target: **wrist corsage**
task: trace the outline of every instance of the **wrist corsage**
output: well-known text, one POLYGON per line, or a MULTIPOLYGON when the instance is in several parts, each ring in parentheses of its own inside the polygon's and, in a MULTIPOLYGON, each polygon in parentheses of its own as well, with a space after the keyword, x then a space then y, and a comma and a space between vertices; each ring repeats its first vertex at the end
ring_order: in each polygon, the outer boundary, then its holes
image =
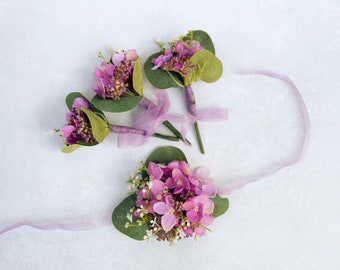
POLYGON ((138 240, 146 240, 155 235, 158 240, 172 243, 183 238, 204 236, 209 229, 208 226, 213 222, 214 218, 226 212, 230 203, 227 198, 221 198, 217 193, 217 189, 212 178, 210 178, 208 169, 204 168, 200 168, 192 170, 183 152, 179 149, 174 147, 167 146, 158 148, 150 154, 134 176, 128 181, 132 190, 130 195, 119 204, 113 212, 112 217, 113 224, 119 231, 132 238, 138 240))

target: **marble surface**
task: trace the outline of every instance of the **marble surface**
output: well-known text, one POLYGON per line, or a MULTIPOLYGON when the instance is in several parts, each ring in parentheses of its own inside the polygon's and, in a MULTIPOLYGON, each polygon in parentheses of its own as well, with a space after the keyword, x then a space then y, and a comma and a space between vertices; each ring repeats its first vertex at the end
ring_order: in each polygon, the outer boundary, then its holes
MULTIPOLYGON (((173 247, 153 239, 148 242, 137 242, 122 235, 112 226, 104 226, 96 230, 78 232, 56 231, 42 231, 24 227, 0 236, 0 269, 71 269, 234 269, 339 269, 340 231, 339 200, 340 176, 339 122, 340 74, 340 1, 263 1, 132 1, 11 1, 5 0, 0 2, 0 84, 1 88, 0 109, 1 115, 0 150, 0 229, 17 222, 26 221, 38 224, 52 222, 76 222, 107 214, 127 195, 126 180, 155 147, 166 144, 180 147, 185 153, 192 167, 204 166, 209 168, 218 186, 228 186, 232 181, 245 177, 259 176, 274 169, 277 163, 292 160, 298 155, 303 137, 302 115, 297 103, 287 86, 275 80, 257 76, 242 77, 236 74, 238 70, 252 68, 267 69, 290 76, 299 88, 309 111, 311 122, 311 144, 305 157, 301 162, 259 182, 250 185, 230 195, 230 210, 211 225, 212 232, 197 241, 191 239, 179 242, 173 247), (96 54, 110 46, 116 49, 136 49, 143 59, 157 50, 156 39, 171 40, 191 29, 201 29, 207 31, 213 39, 217 55, 224 64, 224 75, 214 84, 196 83, 194 87, 199 108, 226 107, 229 111, 229 121, 221 123, 200 123, 206 150, 205 156, 200 154, 195 143, 192 148, 180 143, 168 143, 154 138, 142 147, 131 149, 117 149, 117 138, 114 134, 102 144, 93 148, 82 148, 69 155, 60 153, 62 143, 58 135, 47 135, 46 131, 63 126, 66 109, 64 98, 70 91, 82 91, 88 98, 93 95, 91 88, 94 67, 100 64, 96 54)), ((181 90, 169 89, 173 112, 185 112, 181 90)), ((125 123, 130 121, 128 113, 109 115, 111 122, 125 123)), ((145 94, 152 99, 154 90, 145 79, 145 94)), ((194 135, 191 131, 187 136, 194 142, 194 135)))

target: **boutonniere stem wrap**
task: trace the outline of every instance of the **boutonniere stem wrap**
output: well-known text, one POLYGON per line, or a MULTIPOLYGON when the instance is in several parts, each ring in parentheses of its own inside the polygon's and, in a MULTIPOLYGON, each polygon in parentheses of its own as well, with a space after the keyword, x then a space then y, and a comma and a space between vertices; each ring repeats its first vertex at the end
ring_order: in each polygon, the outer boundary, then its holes
MULTIPOLYGON (((197 115, 196 102, 194 93, 191 86, 193 82, 200 80, 209 83, 217 81, 222 76, 223 68, 221 61, 215 55, 215 50, 211 39, 207 33, 200 30, 195 31, 191 31, 185 36, 179 38, 170 43, 170 47, 168 49, 164 43, 160 43, 161 51, 150 56, 147 60, 144 66, 146 75, 152 85, 161 89, 165 89, 175 87, 184 89, 184 95, 188 112, 194 126, 201 153, 205 153, 197 121, 201 119, 197 115)), ((212 119, 227 120, 227 111, 224 109, 219 109, 219 113, 213 115, 212 119)), ((205 118, 206 122, 212 120, 205 118)), ((182 136, 184 134, 182 129, 182 136)))

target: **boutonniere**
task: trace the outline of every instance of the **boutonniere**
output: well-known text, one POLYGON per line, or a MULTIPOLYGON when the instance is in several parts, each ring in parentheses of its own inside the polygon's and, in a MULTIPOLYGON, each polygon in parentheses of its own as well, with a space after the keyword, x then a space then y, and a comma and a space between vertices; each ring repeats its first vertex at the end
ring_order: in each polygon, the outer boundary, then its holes
MULTIPOLYGON (((205 32, 200 30, 189 31, 187 35, 181 37, 171 42, 168 47, 164 42, 159 42, 161 50, 148 58, 144 66, 146 76, 153 86, 160 89, 174 88, 179 88, 183 89, 187 108, 190 118, 187 122, 194 125, 195 130, 201 152, 204 153, 204 149, 197 121, 222 120, 226 120, 227 114, 226 109, 213 109, 203 112, 199 112, 196 107, 196 100, 191 84, 196 81, 203 81, 209 83, 215 82, 222 76, 223 68, 221 61, 215 55, 215 50, 214 45, 209 35, 205 32)), ((183 133, 187 132, 187 128, 183 128, 183 133)))

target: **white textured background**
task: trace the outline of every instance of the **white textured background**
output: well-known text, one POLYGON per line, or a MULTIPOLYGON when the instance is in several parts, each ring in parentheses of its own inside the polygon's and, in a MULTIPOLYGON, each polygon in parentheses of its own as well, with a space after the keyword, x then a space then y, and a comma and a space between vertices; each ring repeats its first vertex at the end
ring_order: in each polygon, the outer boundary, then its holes
MULTIPOLYGON (((83 148, 68 156, 60 152, 62 144, 57 135, 51 136, 42 132, 63 126, 66 109, 64 98, 71 91, 80 91, 89 97, 93 95, 90 88, 93 70, 100 62, 95 55, 107 47, 131 49, 136 48, 143 59, 158 49, 154 39, 171 40, 191 29, 202 29, 208 32, 214 41, 217 55, 223 62, 225 70, 222 78, 215 84, 198 83, 194 85, 199 109, 211 106, 228 107, 230 118, 226 123, 204 123, 200 124, 207 155, 200 155, 197 147, 190 148, 180 143, 172 144, 183 148, 192 167, 207 166, 220 187, 233 179, 260 175, 275 168, 277 162, 294 159, 301 145, 303 133, 301 115, 295 99, 284 84, 262 77, 242 77, 234 74, 241 68, 263 68, 289 75, 299 87, 308 107, 312 124, 311 144, 305 159, 297 165, 283 170, 268 179, 252 184, 230 196, 230 210, 211 225, 213 232, 199 241, 191 239, 179 242, 175 247, 157 241, 139 242, 129 239, 110 226, 87 232, 40 231, 24 227, 0 236, 0 269, 234 269, 320 269, 331 270, 340 269, 340 211, 339 207, 340 169, 340 127, 340 2, 336 0, 240 1, 114 1, 17 1, 2 0, 0 4, 0 124, 0 228, 23 220, 37 223, 52 222, 75 222, 108 213, 126 196, 126 180, 154 148, 167 142, 155 139, 137 149, 117 149, 115 134, 95 148, 83 148)), ((172 112, 185 111, 180 91, 171 89, 172 112)), ((129 118, 127 114, 117 114, 109 117, 114 122, 120 123, 129 118)), ((145 93, 151 98, 153 89, 145 82, 145 93)), ((190 132, 189 136, 193 142, 195 137, 190 132)))

